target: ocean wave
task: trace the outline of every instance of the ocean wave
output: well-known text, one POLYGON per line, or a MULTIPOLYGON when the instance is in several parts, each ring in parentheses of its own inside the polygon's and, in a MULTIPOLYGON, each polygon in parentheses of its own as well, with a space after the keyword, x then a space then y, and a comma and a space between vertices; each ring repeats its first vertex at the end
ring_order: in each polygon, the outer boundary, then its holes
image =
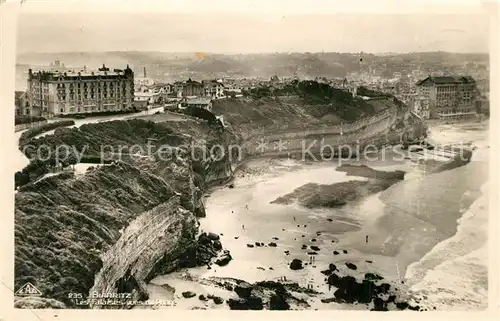
POLYGON ((488 297, 487 289, 488 279, 487 245, 488 223, 488 182, 481 186, 482 196, 475 201, 458 221, 457 231, 454 236, 439 243, 419 261, 408 266, 406 273, 407 280, 411 286, 411 291, 415 296, 424 298, 423 302, 442 310, 465 309, 483 309, 487 307, 488 297))

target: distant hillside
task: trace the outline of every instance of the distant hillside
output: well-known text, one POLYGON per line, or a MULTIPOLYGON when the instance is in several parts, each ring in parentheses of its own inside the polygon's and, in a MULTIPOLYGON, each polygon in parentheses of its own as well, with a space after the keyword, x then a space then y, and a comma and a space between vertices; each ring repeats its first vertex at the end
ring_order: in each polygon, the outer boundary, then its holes
POLYGON ((488 54, 464 54, 441 52, 413 53, 384 55, 385 56, 363 53, 336 53, 332 52, 318 53, 277 53, 255 54, 216 54, 206 53, 203 59, 194 53, 172 53, 131 51, 123 52, 89 52, 20 54, 17 58, 17 68, 16 87, 25 86, 24 74, 30 66, 42 67, 47 66, 56 59, 61 60, 66 66, 95 68, 104 64, 118 68, 129 64, 136 73, 142 76, 143 68, 147 67, 148 77, 164 81, 170 81, 190 78, 197 79, 220 77, 262 77, 269 78, 274 75, 285 76, 297 76, 303 79, 311 79, 317 77, 344 77, 350 73, 368 69, 370 65, 384 72, 386 76, 392 76, 393 72, 410 71, 418 67, 425 71, 435 69, 440 66, 447 67, 461 66, 467 63, 477 63, 488 64, 488 54))

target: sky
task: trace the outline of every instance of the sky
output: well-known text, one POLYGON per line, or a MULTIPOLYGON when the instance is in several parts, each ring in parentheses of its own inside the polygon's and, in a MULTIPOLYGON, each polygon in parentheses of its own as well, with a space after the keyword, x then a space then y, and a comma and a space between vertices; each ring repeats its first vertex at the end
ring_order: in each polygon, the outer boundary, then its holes
POLYGON ((322 14, 313 13, 301 14, 261 14, 257 12, 241 13, 175 13, 169 12, 153 13, 149 12, 131 13, 61 12, 45 13, 22 11, 18 18, 17 45, 17 54, 36 52, 129 51, 196 52, 200 51, 218 53, 299 52, 369 52, 373 53, 438 51, 465 52, 488 52, 489 27, 488 16, 481 14, 352 14, 344 13, 322 14))

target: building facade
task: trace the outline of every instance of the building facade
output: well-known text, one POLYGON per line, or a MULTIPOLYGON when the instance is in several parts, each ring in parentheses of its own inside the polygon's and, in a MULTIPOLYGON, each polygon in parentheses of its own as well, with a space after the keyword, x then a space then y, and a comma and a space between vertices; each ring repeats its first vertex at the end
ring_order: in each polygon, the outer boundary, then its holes
POLYGON ((205 91, 202 83, 189 79, 183 84, 181 91, 182 89, 182 96, 184 97, 193 96, 200 97, 204 96, 205 91))
POLYGON ((416 83, 417 92, 414 98, 414 108, 417 113, 424 118, 429 118, 433 119, 440 118, 444 119, 449 118, 458 118, 476 115, 476 100, 478 96, 478 92, 475 80, 469 76, 460 77, 454 76, 430 76, 416 83))
POLYGON ((111 70, 104 65, 96 71, 88 72, 84 70, 77 72, 42 71, 34 72, 30 69, 28 76, 28 87, 27 91, 30 110, 40 109, 42 116, 49 117, 60 115, 80 114, 129 110, 133 108, 134 92, 134 74, 127 64, 126 70, 118 69, 111 70))
POLYGON ((180 105, 181 109, 187 107, 195 107, 205 109, 209 111, 213 110, 212 109, 212 99, 207 97, 204 97, 200 98, 194 98, 190 99, 184 98, 180 105))
POLYGON ((31 115, 36 116, 36 113, 32 113, 31 108, 30 110, 29 103, 27 97, 27 93, 23 91, 15 91, 15 116, 20 116, 31 115))
POLYGON ((213 98, 214 99, 219 99, 224 97, 225 96, 224 91, 225 87, 222 83, 215 80, 211 80, 207 81, 203 81, 202 83, 204 87, 204 96, 213 98))

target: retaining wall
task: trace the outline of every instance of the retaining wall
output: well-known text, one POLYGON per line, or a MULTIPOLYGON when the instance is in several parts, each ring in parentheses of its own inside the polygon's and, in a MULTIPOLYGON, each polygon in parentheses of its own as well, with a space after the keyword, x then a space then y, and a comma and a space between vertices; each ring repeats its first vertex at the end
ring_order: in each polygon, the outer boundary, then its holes
POLYGON ((29 123, 15 125, 15 132, 16 132, 28 129, 35 128, 46 124, 49 122, 46 120, 42 120, 44 121, 41 121, 29 123))

